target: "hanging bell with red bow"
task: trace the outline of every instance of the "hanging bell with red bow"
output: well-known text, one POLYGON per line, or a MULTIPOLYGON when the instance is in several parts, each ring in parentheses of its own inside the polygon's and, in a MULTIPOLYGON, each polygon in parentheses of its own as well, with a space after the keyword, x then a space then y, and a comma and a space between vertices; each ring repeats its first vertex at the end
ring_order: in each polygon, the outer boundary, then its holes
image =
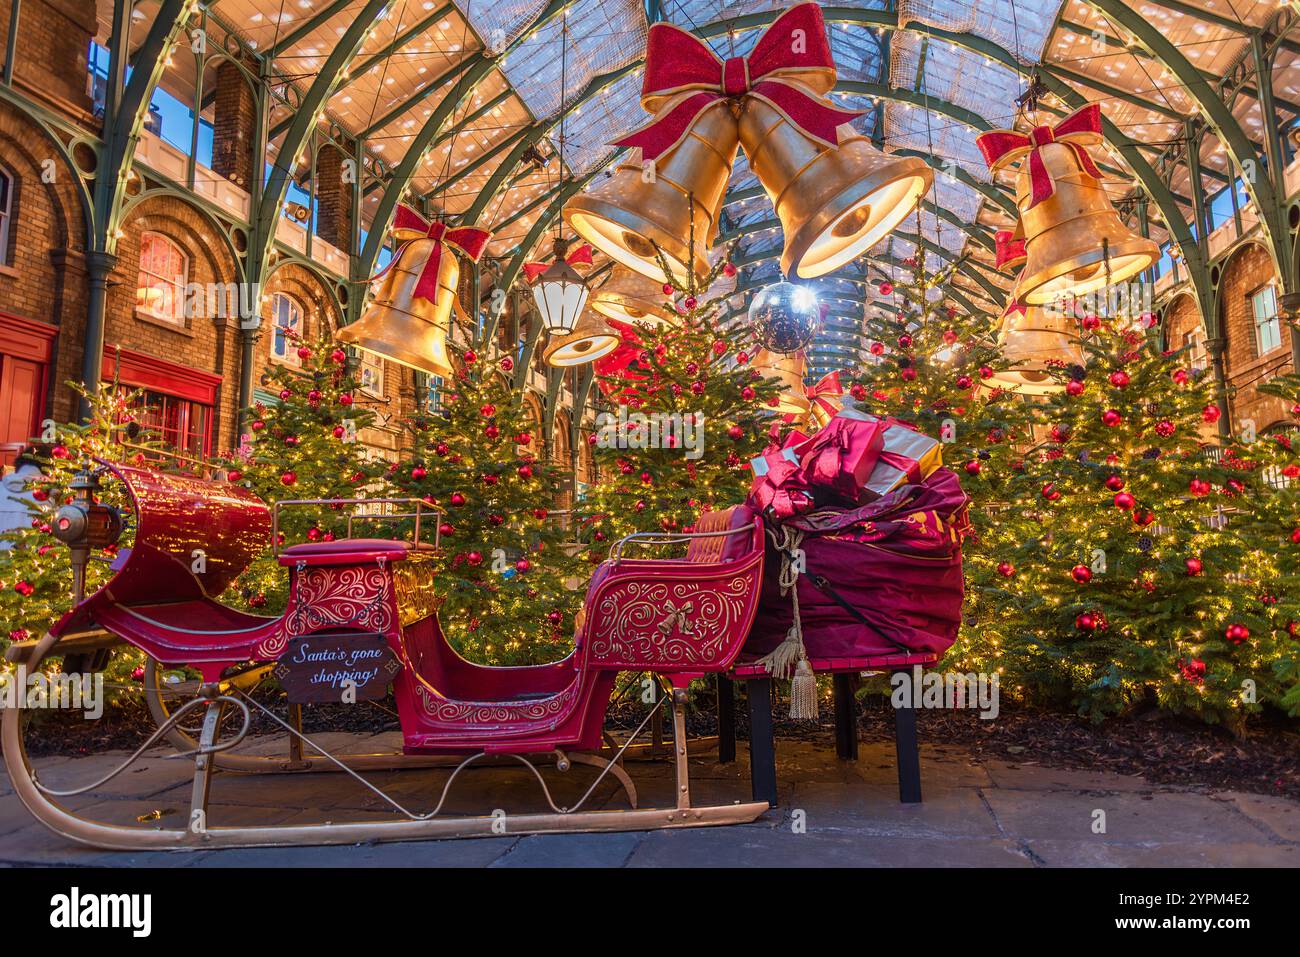
POLYGON ((388 266, 371 279, 370 300, 357 321, 342 327, 335 337, 340 341, 429 374, 450 377, 454 371, 447 347, 453 309, 464 320, 465 314, 456 293, 460 270, 457 251, 475 262, 481 256, 491 233, 473 226, 450 229, 440 223, 431 223, 410 207, 398 205, 391 236, 400 244, 388 266))
POLYGON ((717 236, 722 205, 738 146, 737 122, 726 101, 717 101, 703 112, 673 147, 650 159, 637 149, 601 185, 570 200, 563 209, 563 221, 584 239, 612 259, 645 276, 663 281, 664 271, 656 255, 656 247, 668 261, 672 276, 684 284, 690 263, 696 275, 705 275, 709 267, 704 252, 717 236), (689 248, 693 233, 696 248, 689 248))
MULTIPOLYGON (((1052 374, 1051 369, 1084 364, 1085 357, 1070 317, 1058 309, 1022 304, 1013 290, 1012 299, 1003 313, 998 341, 1005 367, 983 382, 987 388, 1000 388, 1028 395, 1047 395, 1063 390, 1064 384, 1059 377, 1052 374)), ((1025 241, 1016 239, 1010 230, 1002 230, 995 235, 996 266, 1000 269, 1021 269, 1027 260, 1025 241)))
POLYGON ((1015 188, 1020 221, 1015 234, 1026 241, 1027 258, 1017 297, 1027 305, 1040 305, 1064 297, 1081 296, 1124 281, 1151 267, 1159 258, 1158 244, 1129 230, 1120 219, 1103 187, 1101 175, 1087 148, 1102 142, 1100 107, 1091 103, 1052 127, 1038 125, 1027 135, 1014 130, 993 130, 976 139, 992 173, 1021 160, 1015 188))
POLYGON ((569 333, 562 335, 552 335, 543 354, 544 363, 554 367, 564 368, 583 365, 594 361, 614 351, 620 345, 620 337, 597 315, 588 311, 583 313, 575 327, 569 333))

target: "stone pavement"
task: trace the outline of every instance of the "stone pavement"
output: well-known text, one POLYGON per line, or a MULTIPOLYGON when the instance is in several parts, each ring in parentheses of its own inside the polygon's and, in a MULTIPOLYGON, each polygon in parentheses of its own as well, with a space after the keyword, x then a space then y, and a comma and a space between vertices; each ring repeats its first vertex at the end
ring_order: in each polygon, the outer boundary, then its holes
MULTIPOLYGON (((75 846, 49 833, 27 814, 0 773, 0 866, 34 864, 100 866, 466 866, 471 867, 588 866, 1000 866, 1300 866, 1300 802, 1233 792, 1207 792, 1148 784, 1140 778, 974 759, 955 746, 922 748, 924 804, 898 803, 892 745, 863 744, 858 762, 840 762, 831 746, 779 740, 780 806, 750 825, 671 831, 583 835, 554 835, 315 848, 249 849, 187 853, 114 853, 75 846), (1105 833, 1093 833, 1099 812, 1104 812, 1105 833)), ((227 775, 213 782, 210 820, 214 825, 362 820, 382 814, 380 800, 343 775, 227 775)), ((179 826, 187 816, 189 785, 184 764, 154 752, 100 790, 64 803, 105 820, 131 824, 150 811, 167 826, 179 826)), ((536 784, 524 769, 492 768, 463 772, 448 802, 453 813, 542 809, 536 784)), ((692 762, 692 787, 697 803, 748 800, 748 766, 742 741, 738 762, 724 766, 703 750, 692 762)), ((447 772, 417 770, 370 775, 370 779, 417 811, 435 804, 447 772)), ((36 762, 46 785, 61 789, 91 782, 111 766, 109 755, 84 758, 49 757, 36 762)), ((673 785, 670 763, 637 762, 627 765, 646 807, 670 805, 673 785)), ((546 769, 558 804, 572 803, 591 781, 594 769, 577 767, 566 775, 546 769)), ((359 752, 393 747, 395 735, 354 736, 320 735, 324 747, 359 752)), ((597 795, 605 808, 625 807, 623 793, 605 781, 597 795)), ((272 753, 270 741, 253 740, 240 748, 272 753)))

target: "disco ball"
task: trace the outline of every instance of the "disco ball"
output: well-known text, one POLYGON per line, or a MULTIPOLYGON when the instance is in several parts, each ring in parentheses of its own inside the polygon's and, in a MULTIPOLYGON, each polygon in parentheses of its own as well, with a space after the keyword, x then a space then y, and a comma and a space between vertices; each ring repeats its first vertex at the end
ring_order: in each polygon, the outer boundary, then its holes
POLYGON ((811 342, 820 318, 820 308, 815 293, 809 288, 782 281, 766 287, 755 295, 749 308, 748 317, 758 343, 764 348, 776 353, 789 354, 803 349, 811 342))

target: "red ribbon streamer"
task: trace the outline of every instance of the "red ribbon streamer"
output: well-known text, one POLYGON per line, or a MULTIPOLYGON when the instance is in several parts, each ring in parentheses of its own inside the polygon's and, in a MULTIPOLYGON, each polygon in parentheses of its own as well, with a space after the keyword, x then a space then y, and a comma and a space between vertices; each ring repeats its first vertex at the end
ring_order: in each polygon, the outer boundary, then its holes
POLYGON ((653 160, 677 146, 701 113, 721 100, 753 96, 767 102, 809 137, 830 148, 838 145, 838 127, 863 113, 837 107, 821 96, 834 87, 836 71, 820 8, 816 3, 804 3, 787 10, 762 33, 749 56, 720 59, 707 44, 688 32, 667 22, 655 23, 649 30, 641 105, 654 113, 662 103, 664 107, 651 121, 612 145, 641 148, 643 159, 653 160))
POLYGON ((1026 244, 1024 238, 1016 239, 1012 230, 1000 230, 995 233, 994 241, 995 245, 995 264, 998 269, 1010 267, 1014 268, 1023 265, 1027 258, 1026 244))
POLYGON ((1101 175, 1086 147, 1102 142, 1100 104, 1093 103, 1081 108, 1054 126, 1037 126, 1027 135, 1014 130, 993 130, 980 135, 976 142, 991 172, 1028 154, 1031 185, 1031 199, 1029 209, 1053 195, 1055 188, 1042 159, 1041 148, 1052 143, 1060 143, 1073 151, 1081 169, 1093 179, 1100 179, 1101 175))

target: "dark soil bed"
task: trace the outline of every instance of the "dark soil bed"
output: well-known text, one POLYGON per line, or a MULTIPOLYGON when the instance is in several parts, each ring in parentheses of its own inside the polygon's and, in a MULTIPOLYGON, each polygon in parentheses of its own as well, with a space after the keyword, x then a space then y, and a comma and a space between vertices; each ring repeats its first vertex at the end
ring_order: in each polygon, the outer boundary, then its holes
MULTIPOLYGON (((1018 764, 1139 774, 1154 783, 1231 789, 1300 798, 1300 726, 1271 715, 1256 721, 1241 740, 1222 730, 1156 712, 1116 719, 1099 726, 1075 716, 1016 705, 1005 700, 998 719, 986 722, 974 710, 929 710, 921 712, 917 723, 922 744, 957 746, 975 759, 992 758, 1018 764)), ((153 731, 153 724, 141 702, 130 699, 94 722, 68 712, 38 713, 25 738, 31 755, 86 755, 109 749, 135 749, 153 731)), ((372 733, 399 729, 392 699, 355 706, 331 705, 304 708, 304 729, 307 734, 329 731, 372 733)), ((783 720, 784 701, 776 704, 776 733, 780 738, 810 740, 833 748, 834 732, 830 707, 824 705, 819 723, 783 720)), ((859 702, 859 733, 863 741, 893 741, 893 713, 883 696, 870 696, 859 702)), ((711 693, 696 695, 687 728, 692 736, 717 734, 717 719, 711 693)), ((621 701, 609 708, 607 727, 630 732, 645 717, 643 705, 621 701)), ((747 708, 738 694, 736 712, 737 736, 744 741, 748 736, 747 708)), ((278 726, 255 710, 252 734, 280 733, 278 726)), ((284 703, 268 695, 259 699, 282 719, 287 714, 284 703)), ((671 737, 671 721, 665 720, 664 734, 671 737)))

